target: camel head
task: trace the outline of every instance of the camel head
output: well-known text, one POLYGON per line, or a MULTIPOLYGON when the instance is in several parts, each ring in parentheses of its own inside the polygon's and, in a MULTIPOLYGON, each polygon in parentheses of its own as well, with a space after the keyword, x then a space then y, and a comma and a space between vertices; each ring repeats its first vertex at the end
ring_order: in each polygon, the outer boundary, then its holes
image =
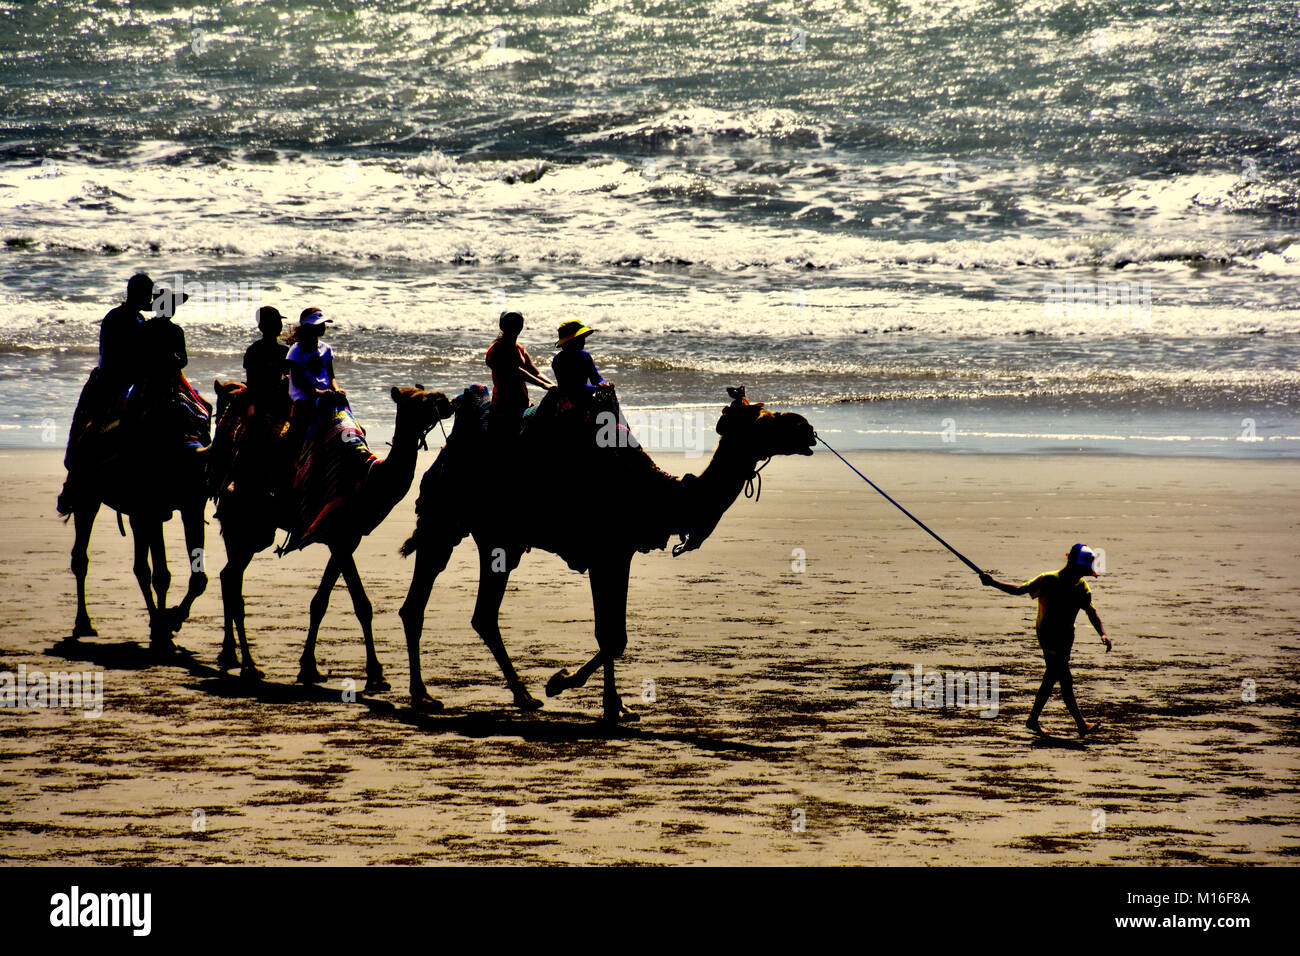
POLYGON ((214 380, 214 390, 217 398, 215 412, 213 420, 219 422, 235 396, 244 390, 245 386, 237 381, 228 381, 214 380))
POLYGON ((443 393, 434 391, 426 391, 418 384, 413 388, 392 387, 390 394, 397 407, 397 430, 408 427, 415 431, 421 438, 441 420, 451 417, 454 411, 451 403, 443 393))
POLYGON ((807 419, 797 413, 768 411, 762 403, 752 403, 747 400, 743 386, 727 389, 734 400, 723 411, 716 428, 719 435, 758 461, 778 455, 812 455, 816 439, 815 432, 807 419))

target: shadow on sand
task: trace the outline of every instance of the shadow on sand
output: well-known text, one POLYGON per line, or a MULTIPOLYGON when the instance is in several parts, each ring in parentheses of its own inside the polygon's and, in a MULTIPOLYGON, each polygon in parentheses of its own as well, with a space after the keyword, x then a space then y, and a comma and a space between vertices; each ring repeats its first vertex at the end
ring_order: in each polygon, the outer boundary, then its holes
POLYGON ((215 697, 279 704, 314 702, 366 707, 373 715, 392 719, 427 733, 452 733, 473 739, 507 735, 532 743, 565 743, 616 739, 683 743, 705 751, 740 753, 752 756, 774 758, 791 754, 791 748, 751 744, 698 734, 654 731, 627 724, 611 725, 579 712, 546 710, 529 713, 504 709, 428 713, 397 705, 390 701, 367 697, 358 692, 354 703, 343 702, 341 690, 321 685, 284 684, 266 680, 249 680, 223 673, 215 667, 201 662, 192 652, 178 646, 173 654, 161 655, 133 641, 106 643, 64 638, 46 651, 46 655, 118 670, 138 670, 158 666, 180 667, 199 680, 184 685, 215 697))
POLYGON ((1030 746, 1035 749, 1065 749, 1082 751, 1086 749, 1085 741, 1081 739, 1056 736, 1045 732, 1034 735, 1030 746))

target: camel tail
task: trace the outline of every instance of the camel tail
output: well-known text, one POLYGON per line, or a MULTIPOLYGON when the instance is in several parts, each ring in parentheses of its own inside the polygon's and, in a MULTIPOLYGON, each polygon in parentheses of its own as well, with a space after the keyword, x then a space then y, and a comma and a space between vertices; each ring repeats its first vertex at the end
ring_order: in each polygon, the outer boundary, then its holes
POLYGON ((398 549, 398 553, 403 557, 408 557, 418 549, 418 533, 414 533, 408 537, 398 549))
POLYGON ((119 511, 116 512, 117 518, 117 527, 122 537, 126 537, 126 532, 123 521, 122 513, 119 511))

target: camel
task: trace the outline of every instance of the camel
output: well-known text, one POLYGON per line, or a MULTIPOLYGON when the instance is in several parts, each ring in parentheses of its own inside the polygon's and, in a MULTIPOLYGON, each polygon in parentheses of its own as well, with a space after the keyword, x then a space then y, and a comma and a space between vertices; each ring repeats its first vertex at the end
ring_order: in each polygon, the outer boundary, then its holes
POLYGON ((774 413, 744 398, 743 388, 730 390, 736 400, 724 409, 716 427, 720 438, 713 459, 699 476, 674 477, 659 470, 620 423, 616 448, 596 448, 588 431, 576 446, 561 451, 529 439, 531 426, 504 464, 480 436, 486 409, 486 389, 474 385, 458 399, 457 421, 446 446, 422 481, 415 530, 400 552, 417 556, 411 583, 400 612, 408 647, 412 707, 437 711, 443 704, 429 695, 422 678, 419 648, 426 608, 436 577, 444 570, 455 547, 469 534, 479 550, 479 587, 471 625, 495 657, 518 708, 531 711, 543 706, 528 690, 514 668, 499 627, 499 612, 510 574, 527 548, 538 547, 563 557, 572 569, 589 575, 598 652, 576 671, 560 670, 546 684, 547 697, 583 685, 597 669, 604 667, 603 721, 615 723, 639 719, 622 701, 615 684, 615 661, 626 648, 626 610, 631 562, 635 553, 665 548, 671 533, 680 536, 673 556, 698 548, 765 462, 775 455, 811 455, 816 434, 806 419, 795 413, 774 413), (496 470, 531 475, 525 464, 551 458, 535 487, 497 490, 482 477, 496 470), (579 503, 594 520, 568 516, 565 509, 579 503), (519 501, 526 492, 534 501, 519 501))
MULTIPOLYGON (((338 577, 344 577, 365 642, 367 682, 363 693, 376 694, 390 689, 375 651, 371 624, 373 612, 353 557, 361 539, 375 529, 406 494, 414 478, 418 448, 425 445, 425 435, 440 420, 451 416, 453 406, 441 392, 428 392, 417 388, 392 388, 390 394, 397 407, 392 449, 385 459, 376 459, 363 444, 358 453, 373 460, 357 493, 345 499, 322 540, 331 551, 316 593, 311 601, 308 636, 300 661, 298 683, 313 684, 326 680, 317 667, 315 649, 318 632, 338 577)), ((265 676, 253 659, 245 627, 245 605, 242 592, 244 572, 255 555, 273 543, 277 529, 289 530, 294 516, 278 502, 267 476, 267 451, 274 459, 278 451, 263 448, 250 464, 240 468, 237 448, 232 448, 232 462, 214 462, 214 475, 221 474, 220 487, 210 489, 218 503, 217 512, 228 560, 220 574, 224 615, 224 638, 217 665, 223 672, 239 664, 242 677, 256 680, 265 676), (240 652, 236 657, 236 633, 240 652)), ((239 406, 233 400, 243 387, 240 383, 217 382, 220 437, 224 417, 239 406)))
POLYGON ((194 601, 206 590, 207 578, 204 568, 205 513, 205 467, 210 415, 202 422, 204 408, 192 402, 195 419, 186 423, 185 445, 160 456, 144 442, 144 435, 170 432, 174 420, 162 409, 149 409, 118 448, 105 448, 114 438, 98 437, 90 462, 74 467, 60 499, 60 512, 73 518, 75 537, 71 555, 71 569, 76 579, 77 609, 71 638, 98 637, 86 607, 86 577, 89 569, 88 544, 101 504, 116 510, 122 535, 121 515, 128 515, 134 540, 133 571, 141 589, 150 620, 150 649, 163 655, 175 650, 173 636, 188 618, 194 601), (166 599, 171 580, 166 560, 163 526, 174 510, 180 512, 191 569, 186 594, 178 606, 167 608, 166 599), (161 411, 162 422, 154 424, 161 411))

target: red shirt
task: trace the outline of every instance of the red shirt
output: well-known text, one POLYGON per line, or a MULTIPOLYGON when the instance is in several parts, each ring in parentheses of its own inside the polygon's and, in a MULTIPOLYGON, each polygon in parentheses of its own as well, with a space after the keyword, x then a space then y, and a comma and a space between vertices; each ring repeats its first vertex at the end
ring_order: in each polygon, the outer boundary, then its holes
POLYGON ((524 347, 515 342, 513 349, 504 345, 498 338, 487 351, 486 363, 492 371, 493 379, 492 405, 498 408, 516 408, 521 411, 529 406, 527 383, 522 374, 523 369, 537 376, 538 370, 524 347))

